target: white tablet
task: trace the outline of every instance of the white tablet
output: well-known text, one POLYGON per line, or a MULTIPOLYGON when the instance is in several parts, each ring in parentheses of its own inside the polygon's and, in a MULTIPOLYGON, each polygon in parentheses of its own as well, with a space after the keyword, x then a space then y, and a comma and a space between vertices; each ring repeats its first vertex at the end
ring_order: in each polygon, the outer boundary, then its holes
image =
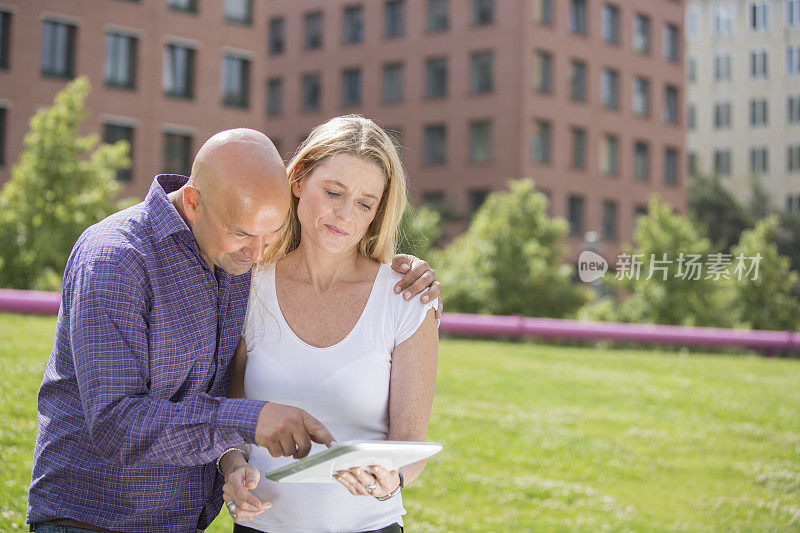
POLYGON ((367 470, 370 465, 379 465, 391 470, 425 459, 441 451, 442 444, 427 442, 383 441, 348 441, 336 445, 316 454, 304 458, 265 474, 266 479, 283 483, 317 483, 336 482, 334 476, 338 471, 361 467, 367 470))

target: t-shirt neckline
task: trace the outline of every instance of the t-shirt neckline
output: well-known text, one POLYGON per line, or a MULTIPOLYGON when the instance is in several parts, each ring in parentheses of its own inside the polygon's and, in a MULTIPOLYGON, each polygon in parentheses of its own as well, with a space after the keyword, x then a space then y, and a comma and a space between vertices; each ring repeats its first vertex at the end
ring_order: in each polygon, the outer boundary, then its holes
POLYGON ((276 278, 277 264, 274 264, 270 272, 272 293, 275 303, 279 320, 285 328, 296 341, 305 347, 312 350, 321 351, 334 349, 345 343, 354 333, 359 327, 364 320, 371 303, 374 299, 379 280, 383 272, 387 265, 380 264, 377 272, 373 281, 372 287, 366 303, 363 308, 356 323, 344 338, 332 345, 324 347, 319 347, 311 345, 299 337, 288 323, 283 313, 278 299, 276 278))

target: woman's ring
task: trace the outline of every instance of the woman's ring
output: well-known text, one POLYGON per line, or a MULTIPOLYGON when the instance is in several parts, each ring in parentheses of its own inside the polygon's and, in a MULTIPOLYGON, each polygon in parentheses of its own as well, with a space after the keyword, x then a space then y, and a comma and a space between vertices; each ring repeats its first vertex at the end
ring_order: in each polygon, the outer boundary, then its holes
POLYGON ((365 486, 366 489, 368 493, 372 494, 377 487, 376 483, 371 485, 369 485, 365 486))
POLYGON ((226 505, 229 511, 232 515, 236 513, 238 507, 233 501, 229 501, 226 505))

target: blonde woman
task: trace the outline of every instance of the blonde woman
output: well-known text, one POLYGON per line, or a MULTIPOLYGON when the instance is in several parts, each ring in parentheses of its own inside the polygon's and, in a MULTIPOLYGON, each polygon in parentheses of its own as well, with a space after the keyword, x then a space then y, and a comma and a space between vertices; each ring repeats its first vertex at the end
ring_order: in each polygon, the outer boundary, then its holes
MULTIPOLYGON (((233 371, 231 394, 300 407, 322 422, 339 442, 356 439, 424 441, 433 400, 438 348, 435 301, 404 300, 391 293, 399 278, 387 264, 393 254, 406 196, 405 174, 391 138, 372 121, 358 116, 336 117, 313 130, 288 167, 292 198, 289 218, 279 241, 271 247, 263 264, 254 271, 248 312, 233 371)), ((404 509, 400 489, 414 481, 424 468, 424 461, 393 471, 374 466, 372 476, 359 468, 337 475, 338 484, 277 484, 258 475, 288 463, 291 450, 251 447, 248 465, 242 453, 228 453, 222 466, 226 476, 225 499, 237 523, 233 531, 326 532, 402 531, 404 509)), ((314 443, 311 454, 323 448, 314 443)))

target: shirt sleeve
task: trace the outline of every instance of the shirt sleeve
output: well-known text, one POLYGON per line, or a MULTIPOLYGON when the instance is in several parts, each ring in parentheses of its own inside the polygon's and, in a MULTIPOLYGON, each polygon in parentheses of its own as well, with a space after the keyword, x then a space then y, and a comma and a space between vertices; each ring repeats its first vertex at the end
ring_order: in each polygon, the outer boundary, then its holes
POLYGON ((399 318, 396 331, 397 331, 394 347, 396 347, 414 334, 422 324, 430 309, 436 310, 438 306, 438 297, 430 302, 424 304, 419 301, 419 296, 414 297, 410 301, 406 301, 397 296, 400 301, 399 304, 400 309, 398 315, 399 318))
POLYGON ((149 364, 146 287, 141 269, 118 254, 106 254, 76 263, 69 277, 69 293, 70 343, 83 413, 95 450, 106 458, 123 464, 148 463, 179 465, 196 465, 210 463, 228 447, 254 440, 256 423, 264 402, 249 400, 214 397, 204 393, 177 402, 149 396, 149 364))

